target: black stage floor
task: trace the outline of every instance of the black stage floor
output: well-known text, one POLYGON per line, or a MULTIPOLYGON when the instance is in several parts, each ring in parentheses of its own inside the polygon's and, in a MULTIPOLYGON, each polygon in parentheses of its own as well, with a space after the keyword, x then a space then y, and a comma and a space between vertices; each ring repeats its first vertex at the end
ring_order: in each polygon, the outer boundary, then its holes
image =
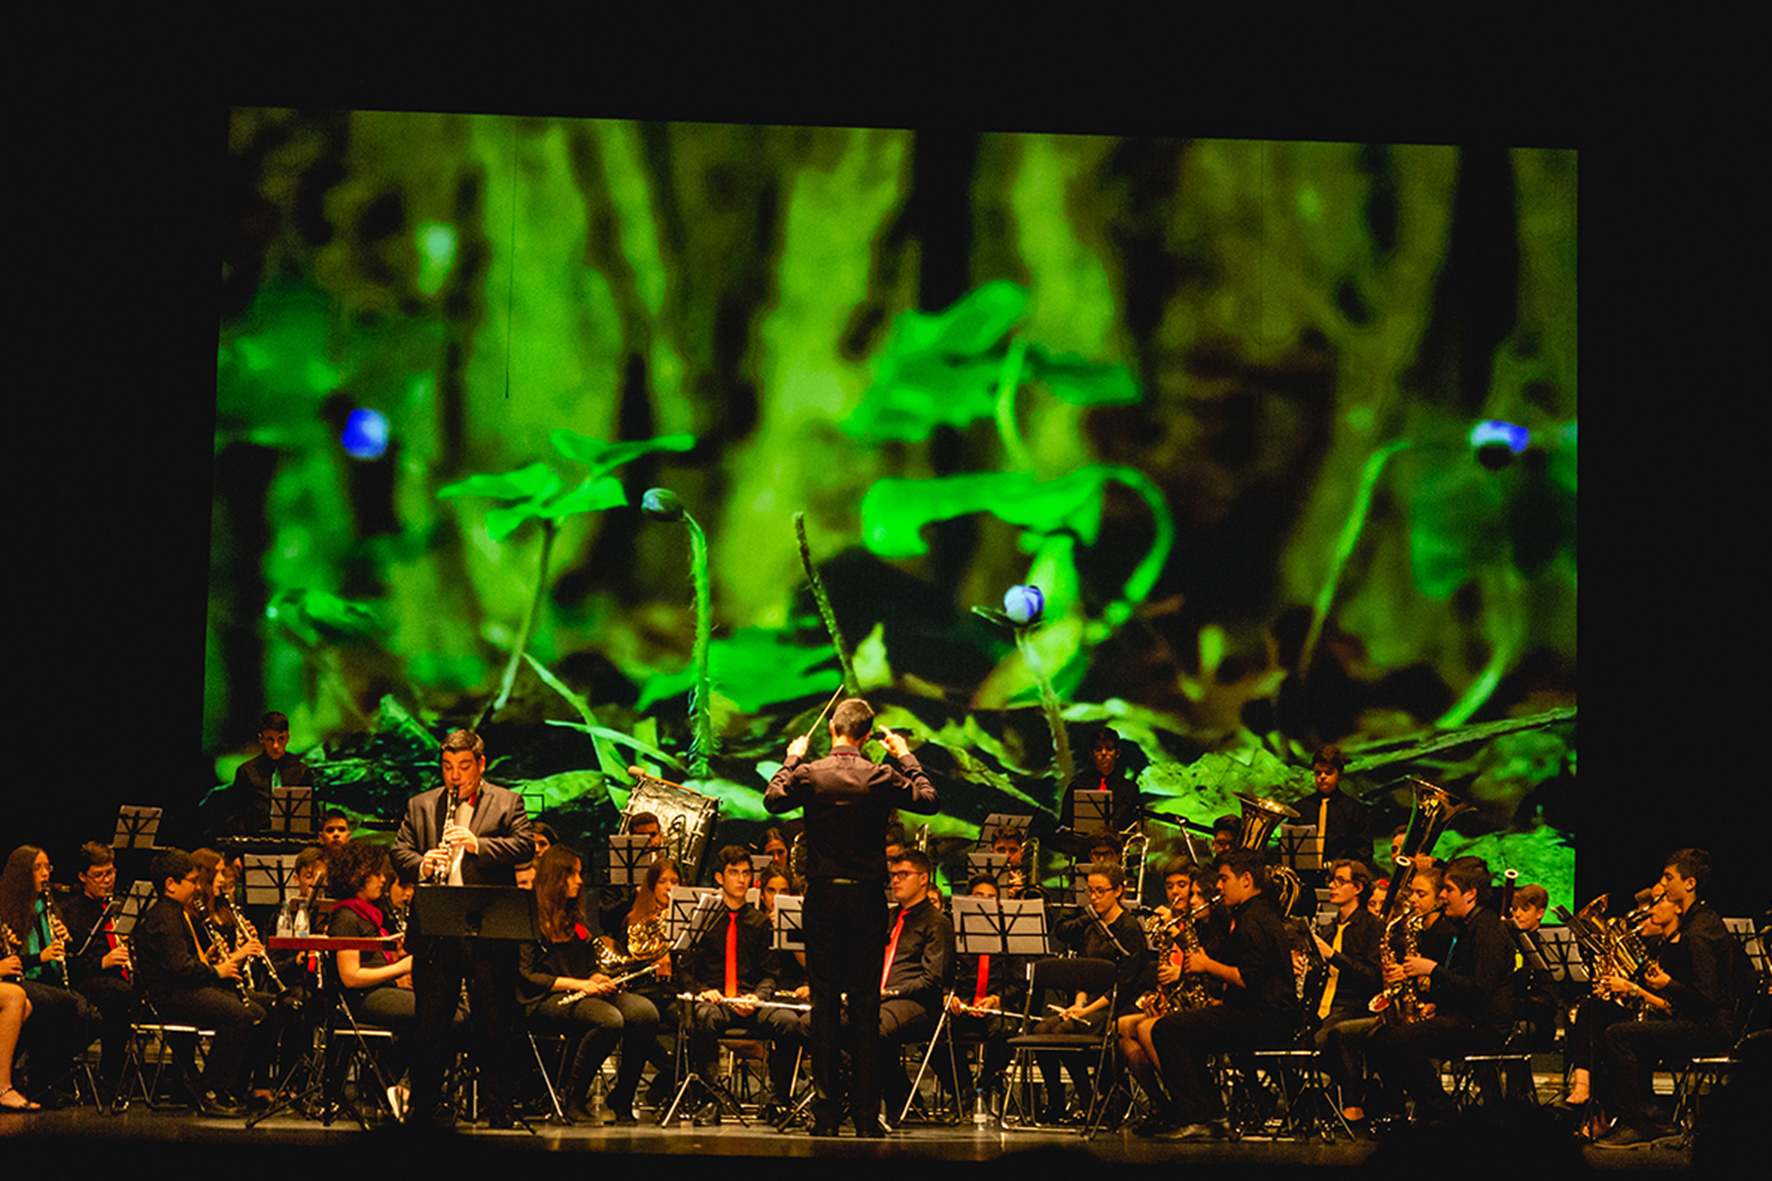
POLYGON ((352 1121, 324 1125, 292 1115, 273 1117, 248 1130, 241 1123, 134 1107, 112 1117, 86 1107, 0 1119, 0 1159, 12 1164, 43 1161, 54 1172, 121 1165, 139 1169, 226 1170, 229 1175, 255 1177, 266 1168, 306 1172, 348 1161, 354 1173, 384 1162, 411 1179, 413 1166, 444 1169, 439 1178, 462 1176, 456 1169, 482 1169, 498 1158, 525 1174, 549 1164, 543 1154, 598 1153, 575 1168, 594 1166, 601 1178, 621 1176, 650 1181, 668 1169, 673 1178, 689 1157, 715 1158, 767 1177, 815 1176, 828 1181, 886 1172, 915 1180, 1009 1170, 1027 1181, 1096 1176, 1104 1166, 1116 1177, 1206 1166, 1213 1175, 1294 1176, 1556 1176, 1588 1168, 1613 1174, 1710 1171, 1701 1151, 1696 1170, 1691 1150, 1660 1146, 1608 1151, 1580 1145, 1551 1124, 1548 1112, 1532 1109, 1495 1120, 1476 1113, 1462 1125, 1385 1141, 1245 1139, 1234 1143, 1181 1144, 1144 1140, 1126 1131, 1101 1132, 1087 1142, 1075 1134, 908 1125, 883 1140, 815 1139, 802 1130, 783 1135, 764 1125, 712 1127, 564 1128, 538 1123, 536 1134, 464 1126, 452 1132, 420 1132, 395 1127, 364 1132, 352 1121))

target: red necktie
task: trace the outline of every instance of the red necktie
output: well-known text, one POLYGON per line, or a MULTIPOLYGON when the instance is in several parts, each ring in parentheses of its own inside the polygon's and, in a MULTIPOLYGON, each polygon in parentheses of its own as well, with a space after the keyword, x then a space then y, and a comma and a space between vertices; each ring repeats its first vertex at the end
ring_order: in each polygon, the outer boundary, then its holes
POLYGON ((988 994, 989 953, 982 953, 979 957, 974 1003, 979 1005, 988 994))
POLYGON ((737 955, 737 912, 729 912, 729 925, 726 933, 724 994, 728 999, 738 996, 737 955))
POLYGON ((895 958, 896 946, 904 924, 905 912, 901 909, 893 929, 885 955, 880 984, 882 991, 886 988, 892 965, 895 958))

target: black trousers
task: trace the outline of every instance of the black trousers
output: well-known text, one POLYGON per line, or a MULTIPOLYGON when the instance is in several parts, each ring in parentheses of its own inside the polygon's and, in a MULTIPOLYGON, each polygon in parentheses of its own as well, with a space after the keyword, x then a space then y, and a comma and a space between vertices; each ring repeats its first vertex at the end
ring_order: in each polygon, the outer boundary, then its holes
POLYGON ((438 1107, 451 1051, 448 1035, 460 1002, 461 988, 466 982, 469 1000, 469 1047, 489 1109, 494 1113, 509 1109, 512 1050, 516 1032, 517 946, 515 942, 436 937, 417 941, 413 975, 416 1004, 416 1038, 411 1067, 412 1109, 419 1119, 430 1119, 438 1107))
POLYGON ((19 981, 33 1012, 21 1031, 21 1047, 30 1053, 30 1089, 39 1094, 62 1080, 72 1069, 73 1060, 90 1042, 100 1023, 99 1011, 82 995, 60 984, 24 979, 19 981))
POLYGON ((641 1075, 657 1038, 661 1016, 652 1001, 631 992, 618 992, 604 996, 584 997, 567 1006, 559 1003, 559 996, 549 996, 530 1008, 528 1022, 534 1030, 567 1034, 576 1037, 565 1099, 582 1102, 608 1055, 619 1045, 620 1053, 616 1087, 609 1097, 612 1108, 630 1112, 641 1075))
POLYGON ((1270 1047, 1284 1043, 1293 1029, 1294 1018, 1288 1014, 1276 1014, 1261 1010, 1231 1008, 1221 1005, 1171 1014, 1158 1020, 1151 1030, 1151 1040, 1157 1054, 1159 1072, 1174 1104, 1161 1113, 1170 1120, 1186 1125, 1224 1118, 1223 1098, 1210 1075, 1210 1058, 1214 1053, 1270 1047))
MULTIPOLYGON (((213 1092, 233 1098, 242 1098, 249 1054, 263 1061, 270 1049, 257 1035, 267 1016, 265 1009, 253 1000, 244 1002, 230 982, 219 985, 181 989, 152 998, 155 1012, 164 1023, 193 1025, 215 1031, 198 1085, 199 1092, 213 1092)), ((181 1047, 174 1043, 174 1052, 188 1062, 191 1051, 189 1043, 181 1047)))
POLYGON ((1711 1054, 1727 1048, 1732 1040, 1728 1030, 1718 1025, 1667 1018, 1650 1018, 1617 1022, 1606 1028, 1596 1061, 1595 1089, 1602 1103, 1621 1118, 1640 1124, 1654 1119, 1654 1098, 1651 1086, 1652 1072, 1661 1061, 1683 1066, 1685 1058, 1711 1054))
POLYGON ((1415 1100, 1417 1114, 1444 1114, 1452 1105, 1440 1081, 1435 1060, 1453 1058, 1494 1048, 1505 1040, 1502 1035, 1463 1016, 1436 1016, 1405 1024, 1385 1024, 1375 1029, 1367 1040, 1367 1061, 1386 1086, 1386 1094, 1394 1108, 1404 1098, 1415 1100))
POLYGON ((803 913, 807 972, 812 1006, 809 1025, 816 1119, 826 1123, 841 1120, 846 1105, 858 1128, 877 1124, 881 1101, 879 1066, 879 988, 886 943, 886 907, 883 886, 878 882, 845 882, 814 878, 808 885, 803 913), (846 1097, 842 1074, 843 1030, 849 1029, 851 1075, 846 1097), (847 1023, 840 1012, 842 995, 847 994, 847 1023))
POLYGON ((96 975, 81 982, 78 990, 99 1014, 101 1047, 100 1077, 107 1090, 114 1089, 121 1077, 125 1062, 132 1018, 136 1002, 134 986, 115 975, 96 975))

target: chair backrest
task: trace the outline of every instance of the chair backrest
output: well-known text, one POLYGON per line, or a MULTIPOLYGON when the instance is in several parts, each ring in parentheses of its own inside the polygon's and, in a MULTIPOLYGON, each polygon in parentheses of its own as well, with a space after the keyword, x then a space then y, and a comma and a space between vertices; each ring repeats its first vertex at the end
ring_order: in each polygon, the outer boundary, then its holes
POLYGON ((1041 997, 1046 990, 1057 990, 1068 998, 1079 990, 1093 997, 1114 991, 1117 977, 1114 963, 1110 960, 1075 957, 1049 957, 1032 961, 1027 967, 1029 984, 1027 1000, 1027 1013, 1036 1020, 1040 1015, 1041 997))

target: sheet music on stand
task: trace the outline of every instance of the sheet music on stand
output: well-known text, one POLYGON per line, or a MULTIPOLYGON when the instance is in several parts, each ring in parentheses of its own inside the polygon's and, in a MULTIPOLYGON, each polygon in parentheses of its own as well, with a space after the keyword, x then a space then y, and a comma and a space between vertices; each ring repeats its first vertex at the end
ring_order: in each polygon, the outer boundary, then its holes
POLYGON ((1079 790, 1073 793, 1073 829, 1077 832, 1090 837, 1110 831, 1110 820, 1113 796, 1111 792, 1098 790, 1079 790))
POLYGON ((1541 926, 1538 931, 1540 949, 1552 980, 1585 985, 1592 981, 1573 930, 1567 927, 1549 927, 1541 926))
POLYGON ((132 883, 127 893, 123 896, 118 915, 113 919, 113 926, 119 935, 129 935, 142 913, 151 905, 154 898, 154 885, 150 881, 139 880, 132 883))
POLYGON ((750 857, 753 870, 753 880, 760 882, 764 880, 764 874, 775 861, 773 855, 766 853, 751 853, 750 857))
POLYGON ((1279 849, 1282 862, 1296 872, 1317 871, 1323 867, 1317 844, 1317 828, 1315 824, 1294 826, 1282 823, 1278 827, 1279 849))
POLYGON ((1521 955, 1524 966, 1535 971, 1550 973, 1550 968, 1547 958, 1543 952, 1538 931, 1525 931, 1515 927, 1509 923, 1505 925, 1521 955))
POLYGON ((711 927, 716 915, 725 910, 718 890, 679 885, 671 888, 668 915, 668 928, 672 950, 686 950, 711 927))
POLYGON ((269 821, 270 831, 287 833, 300 836, 311 836, 315 834, 314 791, 313 787, 273 787, 269 821))
POLYGON ((1017 839, 1025 840, 1033 819, 1032 814, 1024 815, 991 813, 987 816, 981 827, 979 843, 984 846, 993 845, 1000 833, 1006 830, 1017 839))
POLYGON ((779 951, 805 951, 803 920, 803 897, 783 893, 776 896, 772 947, 779 951))
POLYGON ((297 892, 296 854, 245 854, 244 859, 244 877, 247 906, 280 906, 297 892))
POLYGON ((119 809, 117 828, 112 844, 113 848, 122 849, 128 848, 153 849, 163 809, 156 807, 123 804, 119 809))
POLYGON ((1009 860, 1007 855, 995 853, 987 849, 983 851, 974 850, 967 853, 966 861, 968 881, 973 877, 987 875, 999 882, 1008 870, 1009 860))
POLYGON ((966 895, 953 897, 952 901, 956 934, 956 951, 966 954, 1001 954, 1035 957, 1048 955, 1049 934, 1044 903, 1039 899, 996 899, 966 895))
POLYGON ((616 834, 609 837, 605 863, 609 884, 617 886, 641 885, 657 848, 650 843, 650 836, 645 834, 616 834))

